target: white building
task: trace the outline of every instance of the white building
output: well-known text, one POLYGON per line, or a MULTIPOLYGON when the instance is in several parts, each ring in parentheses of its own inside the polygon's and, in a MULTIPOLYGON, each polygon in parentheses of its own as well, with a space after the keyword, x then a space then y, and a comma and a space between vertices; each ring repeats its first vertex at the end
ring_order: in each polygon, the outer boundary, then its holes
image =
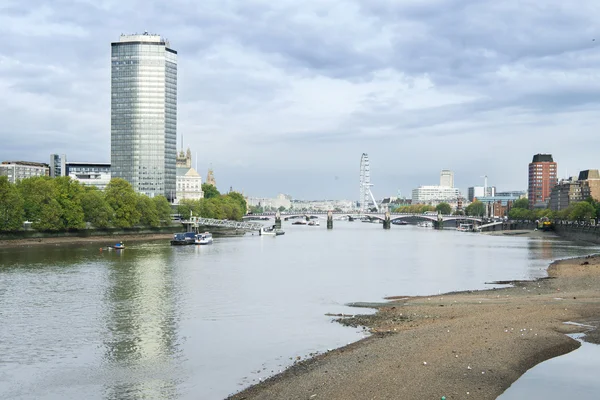
POLYGON ((70 177, 73 180, 87 186, 94 186, 101 190, 105 190, 111 179, 111 163, 95 163, 73 162, 66 162, 65 167, 66 171, 65 175, 70 177))
POLYGON ((49 176, 49 166, 46 164, 32 162, 18 161, 7 161, 0 164, 0 176, 7 176, 9 182, 14 183, 23 179, 39 176, 49 176))
POLYGON ((461 195, 459 189, 457 188, 442 186, 420 186, 419 188, 413 189, 412 194, 412 204, 421 203, 426 203, 424 204, 435 202, 455 202, 461 195))
POLYGON ((442 170, 440 174, 440 185, 441 187, 445 187, 454 188, 454 176, 453 171, 447 170, 442 170))
POLYGON ((202 190, 202 179, 201 177, 194 168, 182 168, 180 167, 176 169, 176 203, 178 203, 182 200, 199 200, 203 198, 204 194, 202 190))
POLYGON ((276 210, 283 206, 288 211, 292 205, 290 196, 283 194, 279 194, 274 198, 267 198, 247 197, 246 200, 248 207, 255 207, 259 206, 265 209, 272 209, 276 210))

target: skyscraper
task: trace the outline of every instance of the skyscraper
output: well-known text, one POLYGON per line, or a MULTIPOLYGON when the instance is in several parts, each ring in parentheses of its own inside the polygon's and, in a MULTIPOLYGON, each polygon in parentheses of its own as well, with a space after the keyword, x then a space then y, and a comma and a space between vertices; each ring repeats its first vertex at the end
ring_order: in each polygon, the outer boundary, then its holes
POLYGON ((529 166, 529 177, 528 188, 529 208, 544 208, 547 206, 551 191, 557 182, 557 163, 554 162, 551 154, 535 154, 529 166))
POLYGON ((164 195, 172 202, 176 193, 177 59, 177 52, 170 48, 169 42, 157 35, 145 33, 144 34, 121 35, 120 40, 112 43, 111 70, 111 169, 112 177, 125 179, 132 185, 135 191, 149 196, 164 195))
POLYGON ((454 175, 452 171, 448 170, 442 170, 440 174, 440 186, 453 188, 454 186, 454 175))

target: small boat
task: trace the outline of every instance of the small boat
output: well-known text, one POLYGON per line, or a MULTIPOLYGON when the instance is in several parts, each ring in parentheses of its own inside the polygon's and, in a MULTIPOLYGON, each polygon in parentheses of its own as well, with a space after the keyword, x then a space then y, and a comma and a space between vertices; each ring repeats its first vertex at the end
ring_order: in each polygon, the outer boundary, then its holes
POLYGON ((393 224, 398 225, 408 225, 408 222, 403 220, 394 220, 390 222, 393 224))
POLYGON ((304 220, 297 220, 299 221, 295 221, 291 224, 294 225, 307 225, 307 222, 304 220))
POLYGON ((310 221, 309 221, 307 225, 310 226, 320 226, 320 222, 317 220, 312 220, 310 221))
POLYGON ((473 224, 463 224, 461 223, 456 229, 457 231, 466 232, 472 232, 474 231, 473 224))
POLYGON ((284 235, 285 233, 282 229, 277 229, 274 225, 271 227, 265 227, 261 228, 260 232, 259 232, 261 236, 277 236, 284 235))
POLYGON ((173 238, 170 242, 171 245, 190 245, 195 243, 195 235, 197 235, 193 232, 187 232, 185 233, 178 233, 174 234, 173 238))
POLYGON ((430 228, 433 227, 433 223, 429 221, 421 221, 423 222, 419 222, 418 225, 420 227, 430 228))
POLYGON ((114 244, 116 245, 110 246, 110 247, 114 249, 123 249, 125 248, 125 244, 124 246, 123 242, 119 242, 119 243, 114 244))
POLYGON ((213 242, 213 238, 211 233, 207 232, 195 235, 195 239, 194 243, 196 244, 203 245, 212 244, 213 242))

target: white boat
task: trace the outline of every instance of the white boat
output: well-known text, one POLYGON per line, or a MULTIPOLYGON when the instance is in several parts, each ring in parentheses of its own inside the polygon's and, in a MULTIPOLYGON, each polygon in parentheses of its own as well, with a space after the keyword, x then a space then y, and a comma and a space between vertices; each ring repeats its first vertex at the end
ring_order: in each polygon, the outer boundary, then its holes
POLYGON ((421 221, 423 222, 419 222, 418 225, 420 227, 430 228, 433 227, 433 223, 429 221, 421 221))
POLYGON ((278 236, 286 234, 283 230, 275 228, 275 226, 269 227, 264 226, 258 233, 262 236, 278 236))
POLYGON ((458 230, 456 231, 467 232, 472 232, 474 231, 473 224, 463 224, 461 223, 456 229, 458 230))
POLYGON ((320 226, 320 222, 317 220, 312 220, 310 221, 309 221, 307 225, 310 226, 320 226))
POLYGON ((195 235, 195 239, 194 243, 196 244, 203 245, 212 244, 213 242, 213 238, 211 233, 207 232, 203 233, 202 233, 195 235))

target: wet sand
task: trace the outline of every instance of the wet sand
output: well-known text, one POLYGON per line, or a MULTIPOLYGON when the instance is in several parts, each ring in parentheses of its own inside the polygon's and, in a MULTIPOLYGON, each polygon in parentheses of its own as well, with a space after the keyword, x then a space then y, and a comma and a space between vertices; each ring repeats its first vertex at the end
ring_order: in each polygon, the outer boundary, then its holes
POLYGON ((377 314, 343 319, 342 323, 355 326, 366 326, 374 334, 366 339, 298 363, 282 373, 230 397, 237 400, 246 399, 438 399, 495 399, 525 372, 536 364, 576 349, 580 344, 564 334, 587 331, 586 340, 599 343, 598 330, 589 332, 590 328, 564 323, 570 321, 597 327, 600 322, 600 256, 554 262, 548 269, 549 278, 536 281, 517 281, 509 288, 454 293, 422 297, 399 297, 388 303, 378 305, 377 314))

